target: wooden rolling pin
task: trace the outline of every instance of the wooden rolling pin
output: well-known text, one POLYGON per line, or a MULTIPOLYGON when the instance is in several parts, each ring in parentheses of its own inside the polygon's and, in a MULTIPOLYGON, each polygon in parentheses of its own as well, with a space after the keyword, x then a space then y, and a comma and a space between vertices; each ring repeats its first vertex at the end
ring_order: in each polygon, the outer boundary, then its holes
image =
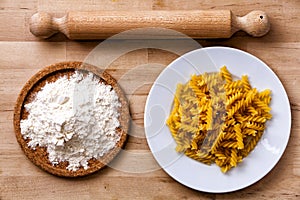
MULTIPOLYGON (((242 30, 255 37, 259 37, 264 35, 269 31, 270 27, 269 21, 265 12, 261 11, 253 11, 242 17, 234 16, 230 10, 187 10, 183 11, 109 11, 87 12, 70 12, 61 18, 53 18, 50 14, 43 12, 36 13, 31 17, 30 24, 30 31, 37 37, 47 38, 58 32, 62 32, 70 39, 102 39, 124 31, 139 28, 144 28, 155 27, 172 29, 180 32, 194 38, 229 38, 237 31, 242 30)), ((146 37, 148 33, 146 32, 141 34, 146 37)), ((161 33, 163 37, 165 33, 161 33)), ((161 34, 153 32, 155 34, 161 34)))

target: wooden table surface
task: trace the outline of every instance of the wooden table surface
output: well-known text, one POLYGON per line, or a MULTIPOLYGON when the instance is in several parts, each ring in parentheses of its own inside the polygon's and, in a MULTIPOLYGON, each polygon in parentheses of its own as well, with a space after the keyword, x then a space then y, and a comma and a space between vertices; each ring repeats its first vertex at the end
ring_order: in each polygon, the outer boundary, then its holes
MULTIPOLYGON (((0 156, 0 199, 139 199, 272 199, 300 199, 300 87, 300 0, 275 0, 258 1, 234 0, 222 1, 214 0, 210 1, 192 0, 100 0, 96 1, 80 0, 29 0, 18 1, 0 0, 0 156), (126 80, 122 86, 127 94, 129 100, 132 117, 132 127, 126 147, 127 152, 132 152, 132 156, 128 158, 123 155, 118 156, 114 162, 112 167, 108 167, 95 174, 84 178, 72 179, 59 178, 42 171, 30 162, 23 153, 16 140, 13 128, 13 110, 17 96, 25 82, 40 69, 51 64, 62 61, 83 61, 86 57, 101 41, 71 41, 59 34, 47 40, 41 40, 33 36, 29 31, 28 21, 31 15, 37 11, 46 11, 61 16, 68 10, 78 10, 83 11, 100 10, 152 10, 231 9, 235 15, 244 15, 250 11, 259 9, 266 11, 270 18, 271 28, 269 34, 261 38, 253 38, 240 31, 229 39, 197 40, 203 46, 228 46, 243 50, 257 56, 270 66, 283 83, 289 97, 292 111, 292 126, 290 139, 286 151, 274 169, 261 180, 251 186, 239 191, 223 194, 213 194, 196 191, 188 188, 175 181, 159 167, 151 154, 144 135, 143 122, 144 107, 147 95, 153 82, 164 67, 177 57, 175 54, 157 49, 143 49, 130 52, 121 56, 108 67, 110 72, 117 80, 127 73, 126 80), (133 92, 129 90, 136 85, 141 86, 133 92)), ((107 49, 107 54, 111 53, 112 49, 107 49)))

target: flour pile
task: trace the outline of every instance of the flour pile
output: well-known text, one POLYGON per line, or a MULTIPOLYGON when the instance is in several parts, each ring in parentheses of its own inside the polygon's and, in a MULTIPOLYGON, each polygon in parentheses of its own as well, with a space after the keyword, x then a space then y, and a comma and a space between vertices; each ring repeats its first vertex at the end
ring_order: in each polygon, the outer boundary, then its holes
POLYGON ((71 171, 77 171, 81 165, 85 169, 89 169, 88 161, 93 158, 98 159, 114 147, 120 139, 120 135, 116 132, 116 128, 120 125, 118 120, 120 103, 117 94, 110 85, 106 85, 103 83, 99 83, 99 79, 95 77, 92 73, 84 74, 76 70, 73 75, 69 77, 65 76, 58 78, 55 82, 47 83, 36 95, 35 99, 31 102, 25 105, 25 108, 29 114, 27 119, 21 121, 21 133, 24 139, 30 139, 28 146, 34 149, 38 146, 47 148, 50 162, 54 165, 64 161, 68 161, 67 169, 71 171))

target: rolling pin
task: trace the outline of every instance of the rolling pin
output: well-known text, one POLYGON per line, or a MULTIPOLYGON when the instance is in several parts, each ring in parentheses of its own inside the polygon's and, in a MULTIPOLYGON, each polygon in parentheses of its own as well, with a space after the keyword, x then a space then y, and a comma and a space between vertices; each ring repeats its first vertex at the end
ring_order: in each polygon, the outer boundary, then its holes
MULTIPOLYGON (((62 18, 56 18, 45 12, 39 12, 33 15, 30 20, 30 29, 31 33, 38 37, 47 38, 58 32, 62 32, 70 39, 103 39, 124 31, 139 28, 146 28, 155 27, 171 29, 180 32, 193 38, 229 38, 237 31, 242 30, 255 37, 259 37, 264 35, 270 30, 270 25, 267 14, 262 11, 253 11, 242 17, 234 16, 230 10, 186 10, 182 11, 115 11, 69 12, 62 18)), ((145 31, 145 35, 149 34, 145 31)), ((158 31, 156 34, 160 34, 158 31)))

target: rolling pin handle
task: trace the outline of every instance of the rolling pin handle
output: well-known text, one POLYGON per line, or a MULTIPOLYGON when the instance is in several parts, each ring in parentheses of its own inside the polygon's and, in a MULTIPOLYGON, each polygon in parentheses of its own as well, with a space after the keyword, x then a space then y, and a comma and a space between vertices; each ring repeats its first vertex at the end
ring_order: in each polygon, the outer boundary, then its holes
POLYGON ((49 14, 45 12, 38 12, 31 17, 30 22, 30 29, 31 33, 38 37, 44 38, 48 38, 54 34, 58 32, 59 32, 60 28, 61 20, 62 22, 63 18, 55 18, 53 17, 49 14))
POLYGON ((270 29, 270 23, 268 17, 266 13, 262 11, 256 10, 257 11, 253 11, 242 17, 232 16, 232 20, 233 32, 234 33, 239 30, 242 30, 246 32, 250 35, 254 37, 260 37, 266 34, 270 29))

